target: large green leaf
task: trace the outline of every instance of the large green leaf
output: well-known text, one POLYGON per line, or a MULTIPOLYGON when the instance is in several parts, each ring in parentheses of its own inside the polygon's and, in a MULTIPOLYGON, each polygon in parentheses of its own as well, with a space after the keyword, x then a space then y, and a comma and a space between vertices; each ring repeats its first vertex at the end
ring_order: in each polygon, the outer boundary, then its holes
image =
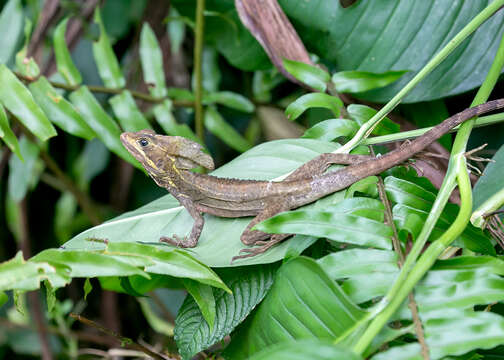
MULTIPOLYGON (((361 210, 355 200, 362 200, 360 199, 348 199, 333 206, 316 209, 306 209, 284 212, 270 218, 255 226, 255 229, 271 233, 290 233, 308 235, 319 237, 325 237, 331 240, 339 242, 345 242, 358 245, 375 247, 383 249, 391 249, 391 243, 390 239, 393 233, 391 228, 383 223, 382 219, 371 219, 358 213, 361 210), (346 208, 345 202, 348 202, 357 205, 350 210, 346 208)), ((383 206, 379 201, 371 199, 361 199, 365 201, 365 205, 359 204, 367 211, 378 210, 383 215, 383 206)))
MULTIPOLYGON (((336 71, 355 70, 380 73, 392 70, 410 70, 400 80, 386 87, 360 95, 370 100, 384 102, 396 94, 438 51, 492 0, 464 1, 437 1, 433 0, 413 1, 391 0, 359 1, 347 8, 341 7, 340 2, 321 0, 302 1, 280 0, 280 5, 291 21, 308 50, 316 54, 327 64, 332 64, 336 71)), ((431 74, 406 97, 405 102, 416 102, 439 98, 464 92, 481 85, 496 52, 504 25, 502 15, 498 12, 464 42, 431 74)), ((208 39, 217 43, 217 48, 233 65, 245 70, 255 70, 263 68, 267 64, 264 52, 239 21, 232 0, 207 1, 207 9, 224 13, 236 21, 237 29, 218 18, 207 19, 208 39)), ((184 15, 193 17, 195 2, 177 0, 177 9, 184 15)))
POLYGON ((228 351, 229 359, 245 358, 269 346, 291 340, 306 339, 334 340, 349 333, 362 322, 367 313, 354 304, 341 289, 337 283, 333 282, 316 262, 312 259, 304 257, 300 257, 287 261, 277 272, 273 286, 257 311, 233 340, 228 351))
POLYGON ((177 315, 175 331, 175 337, 180 353, 184 359, 189 359, 199 351, 203 350, 221 340, 233 330, 237 325, 241 323, 265 296, 273 282, 274 266, 257 266, 255 267, 245 267, 238 270, 229 270, 223 273, 223 278, 233 293, 227 293, 221 290, 215 290, 214 295, 216 303, 216 316, 213 328, 209 327, 192 297, 187 297, 177 315))
MULTIPOLYGON (((366 1, 357 1, 353 6, 343 9, 337 1, 316 0, 304 2, 280 0, 281 6, 294 23, 298 32, 308 49, 316 53, 322 58, 335 64, 339 70, 358 70, 378 73, 393 70, 411 70, 398 81, 388 87, 369 92, 364 98, 376 101, 386 101, 396 94, 435 53, 443 46, 492 0, 449 2, 439 2, 434 0, 414 1, 388 0, 366 1)), ((482 26, 453 53, 431 74, 406 97, 405 102, 413 102, 429 100, 464 92, 481 84, 495 54, 504 25, 503 16, 496 14, 482 26)))
POLYGON ((30 92, 4 64, 0 64, 0 82, 2 85, 0 88, 0 102, 26 126, 31 132, 42 140, 45 140, 56 135, 56 131, 40 107, 35 102, 30 92))
POLYGON ((310 339, 311 340, 291 341, 269 347, 250 357, 248 360, 268 360, 272 359, 279 360, 304 360, 308 359, 315 360, 334 360, 338 359, 353 360, 358 360, 362 358, 351 351, 335 345, 329 342, 310 339))
POLYGON ((1 63, 7 63, 12 57, 16 50, 16 48, 19 44, 23 31, 23 27, 24 17, 22 5, 20 0, 9 0, 0 13, 0 34, 4 34, 0 39, 0 62, 1 63))
MULTIPOLYGON (((103 245, 86 241, 87 237, 106 238, 110 241, 135 241, 150 242, 159 246, 169 246, 158 242, 161 235, 170 235, 177 234, 181 236, 188 234, 194 221, 172 196, 167 195, 143 207, 81 233, 65 244, 68 249, 102 248, 103 245)), ((262 144, 248 151, 229 163, 211 173, 217 176, 250 179, 273 179, 286 174, 321 153, 334 151, 339 145, 330 143, 306 139, 276 141, 262 144)), ((240 250, 246 248, 238 239, 251 218, 229 219, 205 215, 205 224, 197 247, 187 250, 200 261, 211 267, 225 267, 230 266, 232 257, 237 255, 240 250)), ((287 242, 269 250, 265 253, 252 258, 236 261, 232 265, 236 265, 273 262, 283 258, 288 246, 287 242)), ((343 192, 339 192, 329 198, 337 202, 343 198, 343 192)), ((152 186, 156 186, 153 181, 152 186)))
POLYGON ((287 71, 297 79, 308 86, 321 92, 325 92, 327 87, 327 83, 331 78, 328 72, 318 67, 301 62, 296 61, 287 59, 283 59, 283 65, 287 71))
POLYGON ((153 96, 160 97, 165 97, 167 93, 162 54, 159 44, 154 32, 146 22, 142 28, 140 39, 140 58, 145 82, 150 86, 150 91, 153 96))
POLYGON ((150 129, 151 127, 149 123, 139 109, 133 97, 129 91, 125 90, 119 94, 114 96, 109 99, 109 102, 123 130, 132 132, 144 129, 150 129))

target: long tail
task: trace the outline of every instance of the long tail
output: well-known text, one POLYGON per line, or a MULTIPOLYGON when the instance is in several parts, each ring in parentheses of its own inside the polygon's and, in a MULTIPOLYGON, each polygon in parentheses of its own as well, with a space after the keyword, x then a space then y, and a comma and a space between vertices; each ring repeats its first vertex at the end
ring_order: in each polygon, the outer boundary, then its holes
POLYGON ((341 190, 349 186, 359 180, 372 175, 376 175, 392 167, 402 163, 424 149, 453 128, 467 120, 472 118, 495 110, 504 108, 504 98, 487 102, 483 104, 467 109, 448 118, 424 134, 412 141, 405 143, 400 147, 380 157, 350 166, 325 175, 319 179, 320 183, 319 186, 324 189, 326 194, 341 190))

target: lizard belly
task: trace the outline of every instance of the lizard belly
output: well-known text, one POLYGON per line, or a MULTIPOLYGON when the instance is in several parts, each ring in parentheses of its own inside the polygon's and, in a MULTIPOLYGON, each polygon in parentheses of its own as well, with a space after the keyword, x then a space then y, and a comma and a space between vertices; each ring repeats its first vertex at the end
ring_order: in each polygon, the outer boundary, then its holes
POLYGON ((222 217, 236 218, 238 217, 255 216, 263 209, 265 205, 264 201, 258 200, 243 202, 235 202, 229 201, 210 198, 206 198, 196 202, 196 207, 199 211, 222 217))

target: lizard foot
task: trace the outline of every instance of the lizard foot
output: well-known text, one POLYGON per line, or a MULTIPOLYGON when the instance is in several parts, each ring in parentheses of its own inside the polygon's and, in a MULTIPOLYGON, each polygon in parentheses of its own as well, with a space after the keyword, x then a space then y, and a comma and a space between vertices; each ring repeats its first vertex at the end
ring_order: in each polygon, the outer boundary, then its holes
POLYGON ((184 248, 188 246, 185 246, 185 242, 186 238, 185 237, 181 238, 174 234, 172 237, 164 237, 166 236, 160 237, 159 241, 162 242, 170 244, 174 246, 184 248))
POLYGON ((286 238, 285 234, 280 236, 272 236, 270 240, 262 241, 257 241, 253 244, 260 247, 248 248, 240 250, 239 255, 232 257, 231 263, 238 259, 253 257, 257 255, 265 252, 275 245, 284 240, 286 238))

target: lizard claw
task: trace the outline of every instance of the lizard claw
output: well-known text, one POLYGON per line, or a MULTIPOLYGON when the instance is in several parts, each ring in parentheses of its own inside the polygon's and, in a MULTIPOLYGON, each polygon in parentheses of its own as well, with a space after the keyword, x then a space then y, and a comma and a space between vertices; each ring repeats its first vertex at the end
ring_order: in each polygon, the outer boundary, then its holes
POLYGON ((166 236, 160 237, 159 241, 162 242, 170 244, 176 247, 185 247, 184 245, 185 237, 181 238, 175 234, 171 237, 164 237, 166 236))

